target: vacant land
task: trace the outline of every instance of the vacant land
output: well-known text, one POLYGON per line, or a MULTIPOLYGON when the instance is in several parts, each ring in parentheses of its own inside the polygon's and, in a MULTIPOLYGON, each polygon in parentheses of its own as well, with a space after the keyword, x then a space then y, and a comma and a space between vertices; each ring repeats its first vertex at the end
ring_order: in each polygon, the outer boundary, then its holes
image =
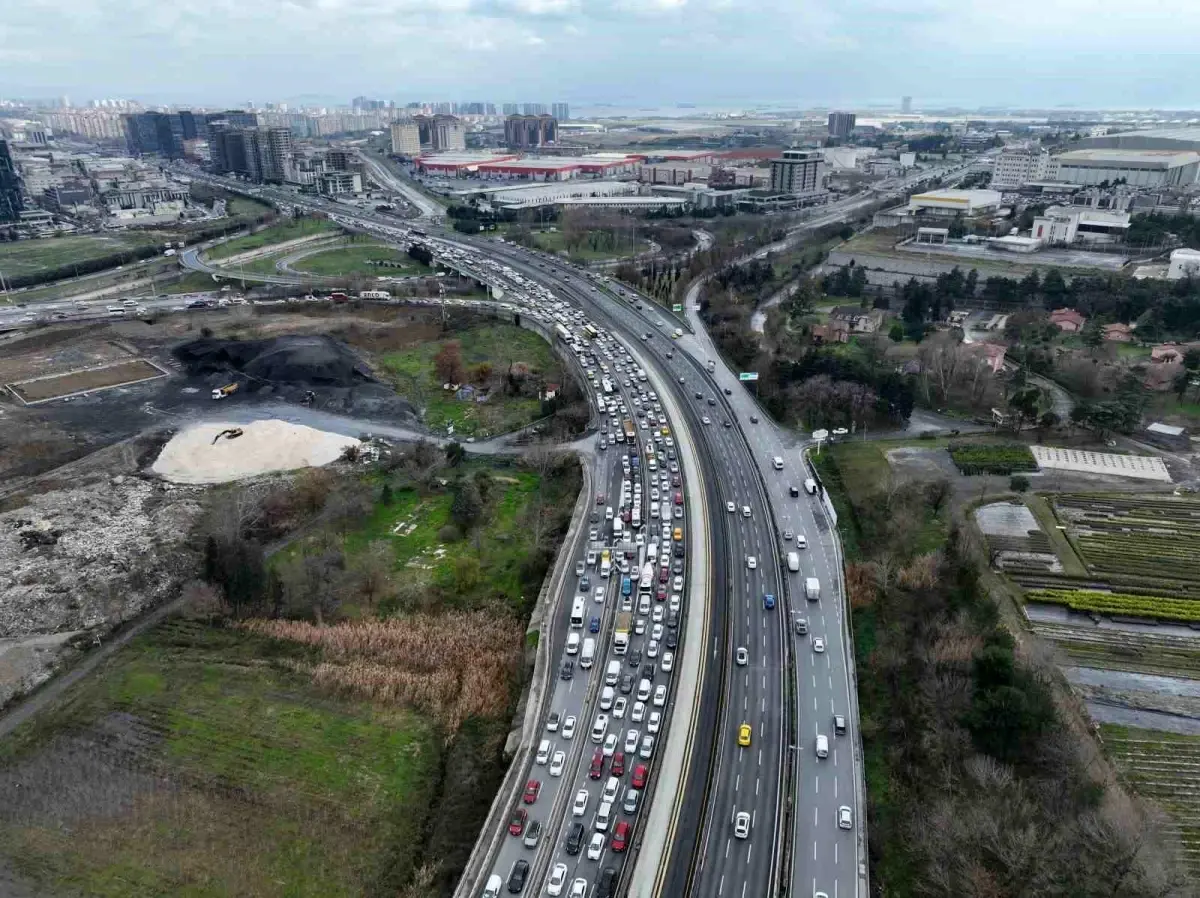
POLYGON ((537 418, 541 408, 540 393, 550 384, 561 384, 564 374, 548 343, 537 334, 513 325, 497 323, 470 327, 441 340, 427 342, 383 355, 380 362, 385 376, 391 376, 398 392, 423 409, 425 425, 435 432, 446 432, 451 425, 456 435, 484 437, 514 429, 537 418), (448 352, 460 358, 452 381, 467 386, 457 398, 455 392, 443 389, 447 368, 436 363, 439 354, 448 352))
POLYGON ((533 234, 535 246, 544 251, 554 253, 566 252, 572 260, 581 262, 610 260, 630 257, 649 251, 651 248, 648 242, 640 238, 624 239, 611 248, 596 248, 586 243, 570 249, 567 248, 564 235, 561 231, 538 231, 533 234))
POLYGON ((248 236, 235 238, 206 251, 205 256, 211 260, 218 260, 263 247, 321 233, 334 231, 338 229, 337 225, 327 219, 309 218, 299 218, 278 223, 248 236))
POLYGON ((307 673, 318 655, 310 646, 178 618, 138 639, 59 706, 0 746, 0 849, 8 866, 45 889, 92 896, 169 895, 355 896, 386 891, 390 870, 416 853, 435 793, 440 747, 435 727, 414 713, 344 696, 335 701, 307 673))
POLYGON ((8 278, 19 277, 53 269, 73 263, 96 259, 144 246, 153 246, 161 243, 157 234, 132 233, 119 235, 88 235, 56 237, 0 243, 0 268, 8 278))
POLYGON ((318 275, 373 276, 403 276, 429 273, 429 269, 410 257, 404 252, 388 247, 373 245, 354 245, 329 250, 304 257, 295 263, 296 270, 318 275), (392 263, 386 266, 376 264, 382 261, 392 263))
POLYGON ((81 392, 99 390, 164 376, 168 374, 143 358, 91 370, 71 372, 41 379, 8 385, 26 404, 81 392))

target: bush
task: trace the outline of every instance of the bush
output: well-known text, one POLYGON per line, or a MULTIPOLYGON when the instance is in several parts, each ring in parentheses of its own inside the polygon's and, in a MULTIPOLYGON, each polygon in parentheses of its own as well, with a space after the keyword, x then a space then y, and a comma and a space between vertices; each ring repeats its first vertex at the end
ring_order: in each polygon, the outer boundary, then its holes
POLYGON ((449 523, 438 529, 438 539, 441 543, 446 544, 457 542, 462 538, 462 533, 456 525, 449 523))
POLYGON ((1017 492, 1026 492, 1030 487, 1030 482, 1029 478, 1022 475, 1015 475, 1010 478, 1010 489, 1017 492))
POLYGON ((1030 450, 1027 446, 1016 444, 958 444, 950 447, 949 451, 953 460, 961 473, 968 476, 986 474, 1007 475, 1020 471, 1033 471, 1037 469, 1037 465, 1030 450))

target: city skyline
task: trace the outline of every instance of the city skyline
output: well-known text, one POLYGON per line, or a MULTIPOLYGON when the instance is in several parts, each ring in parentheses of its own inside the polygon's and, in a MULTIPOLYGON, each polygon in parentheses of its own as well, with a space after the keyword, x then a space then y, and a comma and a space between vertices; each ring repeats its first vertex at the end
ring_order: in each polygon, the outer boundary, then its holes
POLYGON ((1002 6, 919 0, 897 11, 879 0, 820 0, 797 7, 782 0, 746 5, 727 0, 651 0, 602 5, 581 0, 377 0, 366 4, 341 0, 218 0, 198 10, 130 0, 114 18, 109 0, 46 0, 36 6, 11 9, 1 25, 0 80, 14 96, 131 96, 147 103, 242 104, 248 101, 339 103, 362 93, 381 97, 476 96, 502 103, 530 97, 582 107, 602 103, 634 108, 689 102, 714 106, 768 104, 859 106, 899 94, 913 95, 915 108, 940 105, 1068 107, 1189 108, 1200 104, 1190 80, 1188 37, 1200 23, 1200 8, 1167 1, 1148 11, 1070 0, 1021 0, 1002 6), (1027 18, 1039 26, 1014 35, 1011 24, 1027 18), (1055 35, 1071 33, 1068 47, 1055 35), (913 52, 925 46, 937 57, 913 52))

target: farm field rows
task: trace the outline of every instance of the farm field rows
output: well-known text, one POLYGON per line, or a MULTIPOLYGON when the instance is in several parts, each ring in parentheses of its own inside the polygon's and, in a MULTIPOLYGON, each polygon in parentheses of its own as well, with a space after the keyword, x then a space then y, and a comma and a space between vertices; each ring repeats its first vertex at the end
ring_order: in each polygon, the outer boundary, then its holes
POLYGON ((1075 666, 1200 679, 1200 640, 1161 632, 1139 632, 1097 627, 1089 621, 1078 624, 1064 624, 1034 621, 1033 630, 1042 638, 1051 641, 1064 657, 1065 662, 1075 666))

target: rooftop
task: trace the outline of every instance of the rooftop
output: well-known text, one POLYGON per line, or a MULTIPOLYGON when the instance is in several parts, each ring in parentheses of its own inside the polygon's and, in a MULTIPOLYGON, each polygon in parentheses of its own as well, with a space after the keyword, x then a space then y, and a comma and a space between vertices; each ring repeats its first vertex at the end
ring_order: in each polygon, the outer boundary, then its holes
POLYGON ((514 154, 475 152, 443 152, 422 154, 419 158, 421 163, 436 165, 473 165, 518 158, 514 154))
POLYGON ((536 157, 514 158, 510 156, 487 160, 484 164, 491 166, 501 166, 507 169, 548 170, 572 170, 580 167, 582 163, 577 157, 536 157))
POLYGON ((1200 162, 1200 153, 1192 151, 1156 149, 1151 150, 1094 148, 1068 151, 1055 157, 1060 164, 1083 163, 1105 163, 1154 169, 1168 169, 1200 162))
POLYGON ((1001 200, 1001 195, 998 191, 986 190, 967 190, 944 189, 930 191, 912 196, 910 201, 942 202, 957 203, 965 205, 998 205, 1001 200))

